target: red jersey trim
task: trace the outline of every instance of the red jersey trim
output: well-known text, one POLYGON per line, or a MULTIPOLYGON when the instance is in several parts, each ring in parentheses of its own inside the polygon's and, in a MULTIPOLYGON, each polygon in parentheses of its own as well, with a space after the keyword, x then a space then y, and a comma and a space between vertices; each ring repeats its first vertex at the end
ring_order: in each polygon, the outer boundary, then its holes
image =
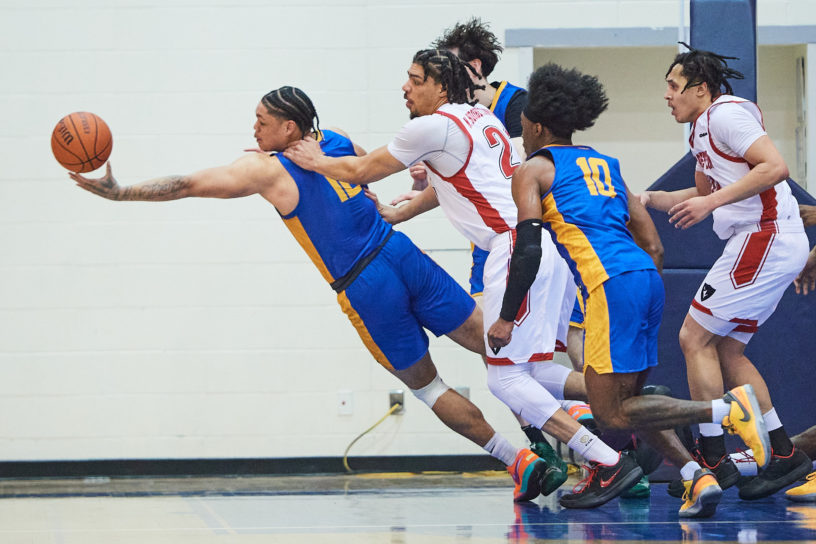
MULTIPOLYGON (((516 364, 511 360, 507 358, 498 358, 487 356, 487 363, 491 365, 500 366, 508 366, 516 364)), ((551 361, 553 358, 553 352, 547 353, 535 353, 529 358, 527 362, 538 362, 551 361)))

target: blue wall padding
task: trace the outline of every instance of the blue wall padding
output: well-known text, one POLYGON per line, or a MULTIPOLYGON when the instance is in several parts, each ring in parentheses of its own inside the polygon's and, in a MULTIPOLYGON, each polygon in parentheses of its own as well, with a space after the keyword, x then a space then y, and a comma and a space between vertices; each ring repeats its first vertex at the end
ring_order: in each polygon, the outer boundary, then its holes
POLYGON ((690 45, 695 48, 714 52, 726 56, 737 57, 739 60, 729 60, 728 65, 744 74, 745 79, 730 81, 736 95, 756 102, 757 93, 756 88, 756 0, 692 0, 690 6, 690 45))
MULTIPOLYGON (((816 424, 816 323, 816 292, 805 296, 795 295, 792 285, 786 292, 774 313, 753 338, 746 349, 746 355, 758 368, 766 381, 774 404, 787 430, 792 434, 800 432, 816 424)), ((692 297, 705 275, 705 271, 691 270, 664 270, 663 277, 667 292, 666 305, 659 337, 659 366, 650 374, 649 383, 669 385, 676 397, 689 398, 684 361, 678 340, 678 333, 687 313, 692 297)))

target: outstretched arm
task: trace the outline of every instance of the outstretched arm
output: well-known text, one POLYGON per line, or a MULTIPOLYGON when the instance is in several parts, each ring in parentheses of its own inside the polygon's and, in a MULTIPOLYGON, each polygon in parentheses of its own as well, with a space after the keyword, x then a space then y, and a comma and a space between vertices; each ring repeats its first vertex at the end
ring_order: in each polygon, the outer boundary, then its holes
POLYGON ((110 162, 106 167, 106 174, 100 178, 89 178, 77 173, 68 174, 79 187, 109 200, 122 201, 165 201, 191 197, 236 198, 258 193, 270 179, 269 170, 274 159, 264 154, 254 153, 237 160, 230 165, 211 168, 186 175, 165 176, 122 187, 113 176, 110 162))
POLYGON ((405 165, 391 155, 385 145, 363 156, 329 157, 323 154, 317 141, 310 137, 292 143, 283 153, 285 157, 291 160, 301 167, 338 180, 360 185, 372 183, 393 174, 406 169, 405 165))

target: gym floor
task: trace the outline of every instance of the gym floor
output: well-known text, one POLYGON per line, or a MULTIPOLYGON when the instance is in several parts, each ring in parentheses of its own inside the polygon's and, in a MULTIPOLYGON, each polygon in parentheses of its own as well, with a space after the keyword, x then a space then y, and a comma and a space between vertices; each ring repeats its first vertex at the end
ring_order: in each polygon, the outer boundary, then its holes
MULTIPOLYGON (((109 478, 0 481, 0 540, 3 544, 192 543, 244 544, 255 542, 295 543, 414 543, 583 542, 588 541, 621 542, 816 542, 816 503, 793 503, 780 494, 754 502, 739 501, 736 489, 726 490, 716 517, 690 522, 677 518, 680 501, 666 494, 666 484, 653 484, 650 499, 616 499, 594 510, 563 510, 554 496, 538 498, 537 502, 514 505, 511 499, 512 483, 507 473, 376 474, 261 477, 183 478, 109 478)), ((568 493, 576 481, 574 477, 556 493, 568 493)))

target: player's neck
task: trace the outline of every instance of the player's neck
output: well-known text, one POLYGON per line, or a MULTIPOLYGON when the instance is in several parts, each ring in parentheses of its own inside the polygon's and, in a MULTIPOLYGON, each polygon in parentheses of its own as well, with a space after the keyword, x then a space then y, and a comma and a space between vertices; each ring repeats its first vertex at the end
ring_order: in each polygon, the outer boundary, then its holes
POLYGON ((484 79, 482 84, 486 87, 483 89, 476 89, 474 92, 474 98, 482 105, 489 108, 493 101, 498 90, 491 85, 484 79))

